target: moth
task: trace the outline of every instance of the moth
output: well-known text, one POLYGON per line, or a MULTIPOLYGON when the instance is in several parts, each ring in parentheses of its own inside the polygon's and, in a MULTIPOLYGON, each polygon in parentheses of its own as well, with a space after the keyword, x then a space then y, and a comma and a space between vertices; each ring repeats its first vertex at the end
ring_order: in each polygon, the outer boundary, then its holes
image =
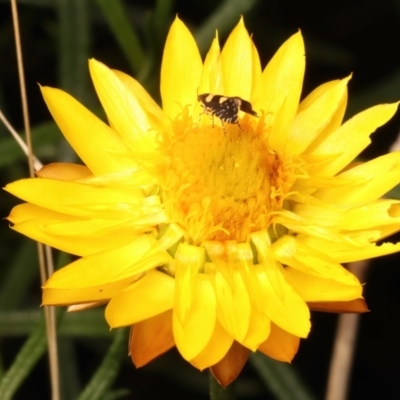
POLYGON ((224 131, 225 132, 224 122, 231 124, 237 124, 241 130, 243 130, 238 121, 239 111, 242 111, 253 116, 258 117, 257 113, 253 109, 251 103, 237 96, 231 97, 208 93, 200 94, 197 97, 204 111, 199 115, 205 114, 210 115, 212 119, 212 125, 214 128, 214 121, 213 117, 215 116, 221 120, 224 131))

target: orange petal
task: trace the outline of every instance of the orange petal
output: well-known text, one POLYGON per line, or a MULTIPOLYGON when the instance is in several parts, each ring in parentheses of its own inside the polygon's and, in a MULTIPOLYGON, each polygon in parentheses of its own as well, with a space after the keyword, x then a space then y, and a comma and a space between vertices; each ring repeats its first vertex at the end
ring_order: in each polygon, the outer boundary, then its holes
POLYGON ((299 347, 300 338, 282 329, 276 325, 272 323, 271 326, 271 332, 267 340, 260 345, 258 349, 260 351, 266 355, 276 360, 284 362, 291 362, 291 361, 297 352, 299 347))
POLYGON ((360 298, 349 301, 335 302, 311 302, 307 303, 310 309, 314 311, 318 311, 336 313, 363 313, 369 311, 367 304, 363 298, 360 298))
POLYGON ((141 367, 166 352, 170 349, 175 346, 172 329, 172 310, 168 310, 164 312, 141 322, 137 323, 131 328, 129 346, 129 351, 133 362, 136 367, 141 367))
POLYGON ((236 379, 240 373, 244 366, 247 361, 250 351, 237 342, 234 341, 230 349, 225 356, 221 361, 210 368, 211 372, 216 380, 219 382, 222 387, 226 387, 236 379))
POLYGON ((36 174, 38 177, 43 178, 53 179, 65 181, 71 181, 75 180, 89 177, 93 175, 88 167, 82 165, 69 163, 51 163, 41 168, 36 174))

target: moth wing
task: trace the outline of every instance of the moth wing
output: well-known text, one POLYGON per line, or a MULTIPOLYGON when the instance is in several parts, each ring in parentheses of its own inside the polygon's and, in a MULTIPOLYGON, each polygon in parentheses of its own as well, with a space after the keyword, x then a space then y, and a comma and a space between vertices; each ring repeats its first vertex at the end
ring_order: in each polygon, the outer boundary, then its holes
POLYGON ((216 107, 214 111, 214 115, 218 117, 220 119, 225 122, 232 123, 236 123, 238 119, 238 115, 239 109, 237 102, 233 99, 229 98, 223 102, 218 105, 221 107, 216 107))
POLYGON ((250 102, 242 99, 241 100, 240 110, 244 112, 257 117, 258 116, 256 112, 252 109, 252 106, 250 102))

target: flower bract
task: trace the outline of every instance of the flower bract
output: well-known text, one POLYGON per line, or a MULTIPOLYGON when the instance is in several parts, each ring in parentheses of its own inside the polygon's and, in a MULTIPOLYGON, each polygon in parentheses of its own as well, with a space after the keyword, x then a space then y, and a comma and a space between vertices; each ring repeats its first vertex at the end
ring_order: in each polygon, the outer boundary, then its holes
POLYGON ((136 80, 95 60, 89 62, 90 73, 98 96, 107 116, 108 123, 103 122, 67 93, 53 88, 41 87, 43 95, 54 120, 85 165, 53 163, 38 171, 38 178, 21 180, 7 185, 6 190, 27 202, 15 207, 8 218, 15 230, 34 239, 77 256, 77 260, 55 272, 44 286, 43 305, 71 305, 80 308, 106 303, 105 316, 111 327, 133 326, 130 339, 130 354, 136 366, 141 366, 175 346, 184 359, 200 370, 210 368, 221 384, 226 385, 236 378, 246 361, 250 351, 260 351, 277 360, 291 361, 297 351, 300 338, 306 338, 310 330, 310 309, 340 312, 361 312, 366 310, 360 281, 340 264, 398 252, 400 244, 376 243, 400 229, 400 201, 380 198, 400 181, 400 153, 391 153, 364 163, 352 163, 370 141, 370 135, 394 115, 398 104, 379 105, 368 109, 343 122, 347 99, 347 78, 322 84, 301 100, 305 61, 303 40, 300 31, 287 40, 263 70, 254 44, 241 19, 221 51, 216 37, 203 63, 191 33, 177 17, 168 33, 161 69, 161 108, 136 80), (237 97, 252 105, 254 114, 238 111, 238 123, 226 123, 204 112, 196 97, 201 94, 219 95, 213 100, 237 97))

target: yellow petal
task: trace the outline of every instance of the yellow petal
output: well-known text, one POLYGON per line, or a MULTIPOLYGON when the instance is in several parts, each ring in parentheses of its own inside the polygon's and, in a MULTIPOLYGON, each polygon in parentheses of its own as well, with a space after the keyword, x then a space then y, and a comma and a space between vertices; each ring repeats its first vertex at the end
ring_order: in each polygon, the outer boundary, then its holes
POLYGON ((340 282, 338 279, 331 279, 313 274, 302 272, 298 269, 287 267, 284 272, 284 275, 286 280, 306 302, 321 302, 344 301, 352 300, 362 296, 362 287, 360 283, 351 285, 340 282))
POLYGON ((242 341, 241 344, 251 350, 256 351, 259 345, 267 339, 270 333, 271 327, 271 320, 266 317, 264 313, 260 313, 255 307, 252 307, 252 310, 247 334, 242 341))
POLYGON ((233 338, 231 337, 217 320, 216 322, 214 331, 210 340, 202 352, 190 361, 193 366, 202 371, 202 370, 218 363, 227 353, 231 347, 233 342, 233 338))
POLYGON ((101 285, 77 289, 73 288, 62 289, 54 288, 56 289, 43 287, 43 292, 42 305, 64 306, 74 304, 94 302, 105 302, 112 298, 123 290, 128 285, 135 280, 131 277, 117 282, 109 283, 106 285, 101 285))
POLYGON ((251 102, 253 102, 257 93, 259 87, 261 83, 262 75, 261 64, 259 56, 258 51, 253 41, 250 39, 251 40, 252 52, 252 89, 251 102))
POLYGON ((140 156, 141 153, 153 152, 156 147, 156 136, 157 132, 153 130, 148 118, 140 103, 132 91, 127 88, 116 75, 113 71, 98 61, 91 59, 89 63, 90 72, 97 94, 106 113, 110 124, 121 136, 136 156, 140 156))
POLYGON ((257 110, 262 110, 266 114, 270 113, 268 116, 268 122, 272 124, 268 138, 270 146, 274 150, 283 151, 287 142, 287 133, 293 122, 298 108, 302 87, 305 66, 304 49, 304 44, 300 31, 286 41, 280 48, 265 68, 262 75, 261 83, 255 96, 254 107, 257 110))
POLYGON ((353 187, 331 188, 317 191, 314 196, 319 199, 328 202, 332 200, 337 204, 344 204, 374 201, 381 197, 399 183, 400 169, 400 151, 381 156, 363 164, 357 166, 338 175, 347 178, 359 178, 361 183, 353 187))
POLYGON ((395 113, 397 109, 398 103, 379 105, 368 109, 354 116, 334 132, 328 132, 324 135, 322 135, 307 149, 307 153, 314 154, 329 154, 334 153, 338 155, 329 162, 312 170, 312 172, 319 175, 332 176, 340 171, 356 158, 355 157, 371 143, 369 136, 379 127, 387 122, 395 113))
POLYGON ((253 52, 251 40, 244 25, 243 18, 240 18, 240 20, 229 36, 225 44, 221 54, 221 58, 224 84, 225 92, 221 94, 228 96, 238 96, 250 102, 252 92, 253 52))
POLYGON ((136 164, 129 156, 129 149, 118 135, 109 127, 83 106, 71 96, 61 90, 48 87, 41 87, 42 94, 47 105, 55 121, 68 141, 82 160, 94 174, 100 174, 106 172, 116 171, 126 168, 134 168, 136 164))
MULTIPOLYGON (((348 92, 347 86, 337 108, 330 121, 322 131, 319 135, 317 140, 313 144, 321 141, 341 126, 346 109, 348 97, 348 92)), ((326 92, 330 90, 332 87, 337 85, 340 81, 338 79, 333 81, 327 82, 319 86, 315 89, 300 103, 298 111, 299 113, 306 109, 315 101, 326 92)))
POLYGON ((130 221, 127 221, 125 229, 121 229, 115 221, 105 220, 77 220, 72 217, 57 213, 29 204, 23 204, 14 208, 9 218, 15 225, 11 228, 37 241, 66 252, 80 256, 85 256, 122 245, 129 243, 134 237, 146 230, 144 226, 141 232, 134 232, 130 221), (39 216, 43 209, 43 214, 49 214, 43 217, 39 216), (19 219, 25 219, 20 222, 19 219))
POLYGON ((24 200, 48 209, 71 215, 91 217, 97 218, 104 217, 115 218, 119 215, 125 214, 128 218, 128 214, 135 215, 135 210, 142 201, 143 195, 142 191, 139 189, 119 187, 117 188, 88 185, 78 183, 39 178, 37 179, 23 179, 7 185, 5 190, 24 200))
POLYGON ((319 278, 335 281, 344 286, 350 286, 357 290, 359 296, 361 292, 361 286, 357 278, 338 263, 336 263, 325 253, 316 250, 306 245, 301 241, 292 236, 286 235, 275 242, 272 246, 272 250, 275 257, 278 261, 284 265, 289 266, 305 274, 319 278))
POLYGON ((145 276, 128 287, 123 291, 112 298, 106 308, 105 315, 107 321, 111 328, 131 325, 148 319, 154 317, 171 309, 173 304, 173 295, 175 283, 173 278, 157 270, 153 270, 148 272, 145 276), (144 298, 146 303, 144 308, 143 304, 144 298))
POLYGON ((163 57, 161 71, 161 82, 160 86, 163 109, 166 115, 172 119, 182 112, 185 107, 188 106, 189 115, 193 114, 193 109, 197 102, 197 90, 199 86, 202 68, 202 62, 195 40, 187 28, 178 17, 176 17, 169 31, 166 42, 163 57))
POLYGON ((268 338, 265 342, 260 345, 258 350, 270 357, 276 360, 284 362, 291 362, 298 350, 300 342, 300 337, 293 335, 274 324, 272 324, 271 328, 271 332, 268 338))
POLYGON ((342 234, 335 230, 328 227, 310 224, 308 223, 307 219, 301 217, 291 212, 287 211, 283 211, 274 218, 274 224, 280 224, 284 226, 293 233, 303 233, 307 235, 318 237, 329 240, 333 242, 344 243, 349 240, 342 234))
MULTIPOLYGON (((199 355, 205 348, 209 342, 214 332, 216 321, 216 298, 211 284, 208 277, 204 274, 197 274, 194 288, 193 299, 186 317, 182 322, 175 307, 173 315, 173 329, 176 346, 183 357, 189 361, 199 355)), ((182 307, 182 304, 177 307, 182 307)))
POLYGON ((249 235, 257 250, 260 264, 253 266, 253 278, 252 291, 256 291, 266 305, 264 310, 265 314, 270 320, 283 329, 297 336, 303 337, 307 337, 310 329, 310 317, 309 310, 304 301, 285 280, 284 269, 278 265, 272 254, 264 232, 256 232, 249 235))
POLYGON ((224 85, 222 68, 220 54, 220 48, 218 40, 218 36, 212 42, 210 49, 207 54, 205 59, 198 91, 199 94, 205 93, 220 94, 225 93, 224 85))
POLYGON ((251 313, 251 308, 249 292, 240 273, 233 271, 231 279, 228 280, 224 274, 220 273, 219 268, 215 268, 215 274, 211 273, 212 280, 214 288, 218 301, 218 318, 222 325, 227 331, 231 335, 238 341, 243 341, 249 329, 251 313))
POLYGON ((137 368, 145 365, 170 349, 175 346, 172 329, 172 310, 168 310, 153 317, 137 323, 132 327, 130 335, 129 347, 130 355, 134 364, 137 368))
POLYGON ((196 298, 196 286, 197 276, 204 263, 205 257, 205 253, 203 248, 182 243, 180 243, 174 257, 176 261, 175 272, 176 287, 175 294, 175 300, 174 305, 175 315, 179 320, 183 326, 190 313, 196 298))
POLYGON ((349 210, 342 214, 341 218, 338 222, 338 227, 346 231, 357 230, 370 230, 382 227, 388 225, 396 224, 400 226, 400 201, 394 200, 378 200, 378 201, 360 205, 349 210))
POLYGON ((394 243, 383 243, 378 246, 374 244, 368 244, 356 246, 349 243, 337 243, 315 237, 302 237, 302 241, 311 247, 318 250, 319 249, 329 248, 329 254, 332 259, 339 263, 345 263, 382 256, 395 253, 400 251, 400 243, 392 244, 394 243))
POLYGON ((226 242, 208 241, 203 243, 213 264, 210 263, 208 270, 217 298, 218 310, 218 318, 225 330, 234 338, 239 342, 243 340, 248 332, 251 313, 250 292, 251 288, 247 287, 247 281, 244 275, 245 271, 242 270, 235 264, 237 255, 237 246, 236 242, 226 242))
POLYGON ((128 244, 122 245, 115 248, 106 250, 77 260, 65 267, 55 272, 46 283, 44 287, 49 288, 65 289, 74 288, 83 288, 101 285, 105 286, 110 283, 116 281, 123 280, 161 265, 169 261, 169 257, 167 253, 157 251, 157 241, 152 235, 141 235, 131 240, 128 244))
POLYGON ((159 132, 167 128, 168 122, 162 110, 156 102, 152 98, 139 82, 130 76, 120 71, 113 70, 114 73, 119 79, 139 102, 141 107, 146 113, 148 120, 151 125, 153 129, 159 132))
POLYGON ((288 156, 302 153, 322 131, 328 125, 343 99, 347 90, 347 83, 350 78, 346 78, 331 87, 313 101, 311 105, 298 113, 287 138, 287 143, 285 147, 285 154, 288 156))

